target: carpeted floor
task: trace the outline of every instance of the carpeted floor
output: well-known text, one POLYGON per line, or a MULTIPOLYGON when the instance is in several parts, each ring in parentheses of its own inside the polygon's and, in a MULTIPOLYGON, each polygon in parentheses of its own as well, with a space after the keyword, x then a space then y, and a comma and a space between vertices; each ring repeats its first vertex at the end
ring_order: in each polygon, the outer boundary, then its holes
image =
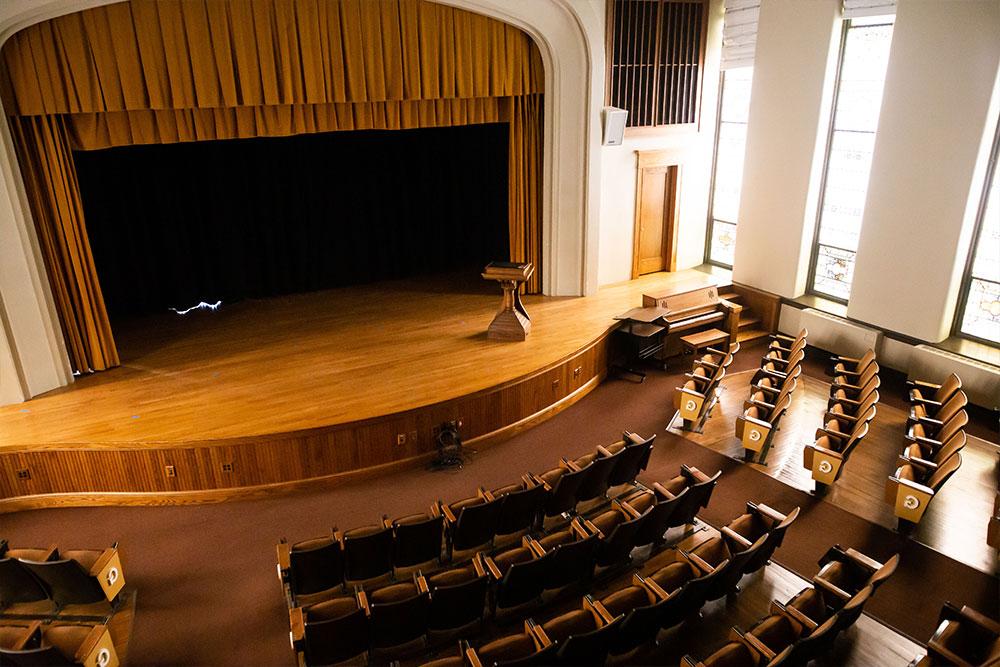
MULTIPOLYGON (((134 665, 162 664, 292 664, 287 615, 275 573, 275 544, 281 536, 294 541, 324 534, 333 526, 348 528, 377 521, 382 514, 396 516, 423 509, 438 498, 452 500, 468 496, 481 484, 491 488, 518 478, 523 471, 541 472, 554 466, 560 456, 576 456, 619 438, 623 429, 657 434, 657 444, 644 480, 674 477, 681 462, 712 472, 723 468, 724 474, 703 518, 718 526, 741 512, 746 500, 759 500, 784 511, 800 505, 803 513, 775 557, 778 562, 807 578, 815 572, 817 559, 834 543, 853 546, 880 558, 902 549, 901 569, 867 608, 874 616, 915 639, 926 640, 933 630, 941 604, 946 600, 970 605, 996 618, 998 601, 998 579, 961 564, 720 455, 664 431, 678 374, 655 372, 643 385, 610 379, 576 405, 552 419, 474 457, 461 472, 408 471, 370 481, 257 501, 185 507, 55 509, 0 515, 0 534, 16 546, 99 547, 118 540, 122 549, 127 583, 138 590, 137 613, 129 660, 134 665)), ((748 350, 738 356, 734 371, 754 366, 760 353, 748 350)))

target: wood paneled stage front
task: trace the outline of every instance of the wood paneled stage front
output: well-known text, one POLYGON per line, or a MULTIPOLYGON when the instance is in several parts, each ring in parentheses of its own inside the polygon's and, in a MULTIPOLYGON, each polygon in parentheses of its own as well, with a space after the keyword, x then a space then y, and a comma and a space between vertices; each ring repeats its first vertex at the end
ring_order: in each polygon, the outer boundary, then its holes
POLYGON ((125 326, 116 332, 123 351, 123 365, 19 404, 0 408, 0 512, 54 505, 145 504, 215 501, 359 476, 427 461, 433 454, 435 428, 446 420, 461 419, 463 438, 480 446, 509 436, 575 402, 598 384, 606 372, 609 336, 615 316, 641 303, 641 294, 704 278, 704 274, 689 271, 657 274, 600 289, 594 296, 577 298, 525 297, 533 331, 524 343, 487 342, 486 330, 500 303, 500 292, 469 277, 464 289, 453 280, 393 282, 221 306, 217 312, 197 312, 125 326))

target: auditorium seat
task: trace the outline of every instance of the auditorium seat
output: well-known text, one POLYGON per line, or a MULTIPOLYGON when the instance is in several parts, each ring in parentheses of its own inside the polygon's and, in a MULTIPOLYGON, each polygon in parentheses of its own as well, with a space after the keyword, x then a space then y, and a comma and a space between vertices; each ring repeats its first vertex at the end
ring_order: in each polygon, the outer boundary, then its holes
POLYGON ((721 469, 712 476, 708 476, 697 468, 686 464, 681 466, 679 475, 659 485, 654 484, 654 490, 674 496, 680 496, 683 492, 683 497, 671 515, 669 522, 670 527, 689 525, 694 523, 697 512, 708 505, 716 484, 722 473, 721 469))
POLYGON ((786 336, 782 334, 771 334, 767 350, 764 356, 767 359, 780 359, 786 361, 804 351, 807 343, 808 330, 804 328, 794 337, 786 336))
POLYGON ((873 393, 877 392, 881 384, 880 377, 876 374, 869 378, 857 391, 849 390, 843 387, 831 386, 831 393, 827 405, 827 412, 857 416, 862 406, 873 393))
POLYGON ((430 601, 428 584, 422 575, 415 574, 412 581, 399 582, 375 589, 367 593, 358 592, 359 601, 369 618, 372 651, 384 656, 384 651, 396 651, 422 641, 427 632, 430 601))
POLYGON ((481 558, 474 558, 470 565, 450 569, 430 575, 426 578, 430 594, 430 603, 428 613, 428 627, 429 641, 433 643, 444 637, 472 631, 481 626, 486 612, 490 581, 481 558))
POLYGON ((926 433, 933 432, 955 416, 967 406, 968 398, 964 391, 959 390, 938 408, 932 409, 923 404, 917 404, 911 407, 906 426, 909 428, 916 424, 922 425, 926 433))
POLYGON ((880 369, 877 362, 873 361, 858 375, 842 375, 834 376, 831 382, 831 387, 830 396, 837 396, 841 394, 848 398, 853 398, 867 386, 873 377, 878 377, 880 373, 880 369))
POLYGON ((440 513, 445 517, 448 554, 453 560, 463 560, 475 553, 488 547, 493 541, 505 499, 504 495, 496 498, 480 490, 479 495, 452 503, 447 505, 440 501, 432 508, 432 512, 440 513))
POLYGON ((869 348, 858 358, 853 358, 845 356, 834 356, 830 358, 833 365, 831 375, 851 381, 861 376, 868 367, 876 361, 876 356, 874 350, 869 348))
POLYGON ((900 458, 900 463, 911 466, 915 473, 915 479, 919 481, 928 479, 934 471, 941 467, 944 463, 963 449, 968 441, 965 431, 958 431, 945 441, 940 447, 936 448, 915 442, 907 446, 900 458))
POLYGON ((968 423, 968 415, 963 409, 938 428, 932 429, 920 423, 914 424, 904 438, 907 442, 918 443, 928 451, 935 451, 940 448, 957 433, 962 432, 968 423))
POLYGON ((606 446, 598 446, 598 451, 605 455, 611 455, 623 451, 609 477, 608 482, 610 489, 634 482, 639 472, 646 469, 656 436, 655 434, 646 439, 637 434, 625 431, 622 441, 606 446))
POLYGON ((544 552, 538 547, 532 545, 533 540, 529 537, 524 537, 523 546, 503 551, 493 556, 484 556, 483 561, 486 569, 494 579, 495 585, 493 600, 493 610, 495 614, 526 606, 538 601, 545 587, 550 568, 551 552, 544 552))
POLYGON ((616 635, 609 647, 609 654, 616 656, 624 656, 649 643, 654 639, 661 627, 662 609, 668 602, 668 597, 661 598, 648 586, 643 584, 641 576, 634 575, 633 584, 607 595, 596 603, 605 613, 605 617, 621 618, 616 635))
POLYGON ((718 388, 734 358, 735 353, 739 350, 739 343, 733 343, 727 353, 709 348, 708 353, 694 360, 692 372, 685 374, 686 380, 682 386, 675 388, 673 399, 674 406, 682 418, 682 429, 699 431, 716 402, 718 388))
POLYGON ((941 610, 937 627, 933 635, 927 643, 927 655, 918 663, 918 667, 933 667, 937 665, 955 665, 959 667, 995 667, 1000 664, 1000 623, 967 606, 958 607, 947 601, 941 610))
POLYGON ((962 382, 958 374, 952 373, 940 385, 918 380, 905 382, 909 389, 908 396, 911 405, 923 405, 933 408, 938 407, 948 400, 951 396, 962 388, 962 382))
POLYGON ((593 598, 589 595, 584 598, 582 607, 559 615, 547 621, 540 626, 546 638, 556 646, 554 663, 561 665, 600 665, 604 663, 616 634, 620 617, 605 616, 595 604, 593 598))
POLYGON ((556 647, 555 645, 543 639, 544 635, 533 621, 530 619, 525 622, 523 632, 502 637, 467 652, 467 657, 472 667, 487 667, 545 665, 552 664, 556 647))
POLYGON ((629 561, 630 554, 635 545, 634 539, 648 513, 639 513, 628 506, 628 505, 613 500, 611 508, 589 519, 584 519, 583 524, 590 532, 597 535, 599 539, 595 555, 596 563, 599 568, 606 568, 621 565, 629 561))
POLYGON ((297 607, 290 610, 291 641, 293 646, 307 665, 330 665, 347 661, 363 659, 367 655, 370 644, 369 618, 356 596, 336 598, 307 607, 297 607))
POLYGON ((764 545, 747 559, 742 568, 743 574, 749 574, 765 566, 770 560, 775 550, 781 546, 786 532, 799 515, 801 509, 797 507, 786 515, 763 504, 748 502, 746 513, 738 517, 722 528, 721 534, 731 546, 740 549, 749 549, 760 537, 767 537, 764 545))
POLYGON ((895 572, 899 562, 899 554, 894 555, 883 563, 851 548, 845 549, 838 544, 829 549, 819 561, 821 569, 813 578, 813 584, 834 595, 834 605, 842 604, 864 588, 870 587, 875 591, 895 572))
POLYGON ((39 615, 55 613, 57 604, 52 600, 44 587, 16 557, 5 554, 0 560, 0 609, 5 613, 16 615, 39 615))
POLYGON ((549 571, 544 583, 546 593, 559 591, 569 586, 584 584, 590 581, 594 573, 596 553, 599 537, 583 527, 581 519, 575 518, 567 529, 541 537, 530 546, 540 555, 547 552, 549 561, 549 571))
POLYGON ((490 493, 497 498, 504 497, 503 506, 497 522, 495 544, 499 545, 515 542, 524 534, 538 525, 548 493, 545 487, 532 479, 529 475, 525 475, 520 484, 509 485, 495 489, 490 493))
POLYGON ((642 525, 633 538, 635 546, 643 546, 649 544, 659 545, 663 542, 666 531, 670 528, 673 515, 688 491, 687 486, 677 495, 673 495, 658 482, 653 484, 650 490, 642 489, 626 496, 621 500, 633 510, 640 513, 648 513, 642 525))
POLYGON ((418 513, 398 518, 392 521, 391 525, 393 533, 393 553, 392 558, 395 577, 400 577, 411 573, 416 568, 437 566, 441 562, 443 539, 443 517, 439 514, 418 513))
MULTIPOLYGON (((619 458, 624 454, 624 450, 604 455, 599 450, 594 453, 580 457, 572 461, 562 460, 566 466, 575 471, 584 471, 583 479, 580 483, 576 493, 576 504, 585 504, 604 499, 609 486, 610 475, 616 466, 619 458)), ((582 512, 586 508, 581 508, 582 512)))
POLYGON ((780 388, 772 397, 763 395, 773 393, 762 390, 755 391, 743 406, 743 413, 736 419, 736 435, 741 441, 745 451, 745 458, 752 461, 756 455, 758 462, 763 462, 775 434, 780 427, 780 421, 790 405, 792 393, 797 385, 797 378, 801 371, 801 367, 797 367, 782 382, 780 388))
POLYGON ((0 664, 4 665, 32 667, 40 665, 81 665, 101 667, 117 667, 119 660, 106 625, 62 624, 42 625, 38 620, 21 625, 0 627, 0 664))
POLYGON ((687 554, 703 572, 721 571, 713 580, 706 592, 706 600, 709 601, 736 594, 739 590, 738 584, 743 575, 748 562, 764 549, 768 539, 768 534, 762 535, 746 547, 741 541, 730 542, 724 534, 709 539, 695 547, 687 554))
POLYGON ((335 528, 329 536, 305 540, 290 545, 283 539, 277 546, 279 579, 289 585, 294 605, 303 606, 329 596, 343 589, 344 573, 344 559, 340 538, 335 528))
POLYGON ((948 480, 958 471, 962 462, 961 453, 955 453, 934 470, 925 478, 921 470, 911 464, 903 464, 887 481, 885 498, 887 503, 893 505, 895 514, 899 521, 899 528, 906 530, 921 520, 929 504, 948 480))
POLYGON ((696 564, 697 558, 692 557, 676 549, 670 549, 647 562, 648 575, 635 577, 637 581, 653 590, 664 602, 659 609, 659 621, 662 628, 670 628, 690 617, 696 616, 706 600, 706 595, 713 582, 723 570, 704 570, 696 564))
POLYGON ((544 509, 544 518, 557 517, 567 512, 575 510, 578 491, 587 478, 587 473, 589 466, 570 468, 565 463, 540 475, 536 478, 548 489, 549 493, 544 509))
POLYGON ((393 534, 391 524, 384 518, 383 523, 363 526, 345 531, 342 535, 342 545, 344 557, 344 577, 346 585, 359 584, 370 584, 388 580, 392 576, 393 534))
POLYGON ((453 651, 453 655, 439 657, 427 662, 421 663, 419 667, 467 667, 470 663, 467 659, 467 652, 471 650, 468 641, 464 640, 459 640, 457 644, 457 648, 453 651))
POLYGON ((874 402, 878 400, 878 392, 874 392, 867 400, 864 412, 855 417, 848 418, 844 415, 826 414, 828 418, 824 426, 817 429, 814 443, 805 445, 803 449, 803 466, 810 471, 818 493, 824 493, 829 486, 836 482, 844 471, 845 465, 856 447, 868 434, 871 422, 876 416, 876 408, 874 402))
POLYGON ((105 615, 110 613, 119 593, 124 586, 125 581, 117 544, 108 549, 100 550, 69 550, 54 555, 50 560, 38 561, 21 558, 20 563, 42 583, 48 595, 63 612, 78 615, 105 615))
POLYGON ((702 660, 697 660, 688 654, 682 658, 681 667, 760 667, 769 663, 762 661, 761 656, 743 641, 729 641, 710 655, 702 660))

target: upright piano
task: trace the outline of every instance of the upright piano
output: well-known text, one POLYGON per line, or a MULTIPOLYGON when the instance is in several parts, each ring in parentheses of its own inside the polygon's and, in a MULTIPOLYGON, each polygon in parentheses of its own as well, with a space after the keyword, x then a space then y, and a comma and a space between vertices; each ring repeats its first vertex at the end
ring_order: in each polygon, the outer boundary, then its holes
POLYGON ((672 286, 666 291, 643 295, 642 306, 630 310, 615 318, 623 322, 618 329, 628 347, 631 364, 641 361, 663 362, 681 352, 680 336, 713 328, 729 333, 729 343, 736 342, 742 305, 720 298, 717 283, 706 276, 706 280, 694 280, 672 286))

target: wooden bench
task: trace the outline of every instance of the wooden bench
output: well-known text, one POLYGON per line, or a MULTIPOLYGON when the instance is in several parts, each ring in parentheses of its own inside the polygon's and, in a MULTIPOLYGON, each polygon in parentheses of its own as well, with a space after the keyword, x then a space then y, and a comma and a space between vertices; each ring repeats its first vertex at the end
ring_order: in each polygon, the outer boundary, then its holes
POLYGON ((727 343, 729 339, 729 334, 723 331, 713 328, 683 336, 680 339, 685 352, 690 352, 696 354, 702 349, 719 345, 723 343, 727 343))

